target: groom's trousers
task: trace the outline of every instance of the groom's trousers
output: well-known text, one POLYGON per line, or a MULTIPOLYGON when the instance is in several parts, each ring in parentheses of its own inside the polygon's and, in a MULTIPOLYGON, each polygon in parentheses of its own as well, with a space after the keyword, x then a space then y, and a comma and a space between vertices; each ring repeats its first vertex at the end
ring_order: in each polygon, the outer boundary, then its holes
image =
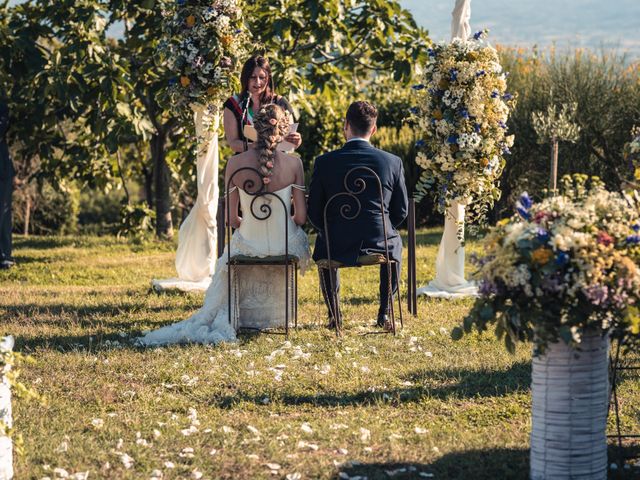
MULTIPOLYGON (((340 281, 339 269, 327 269, 321 268, 319 271, 321 289, 325 303, 328 309, 329 318, 334 319, 335 317, 336 307, 333 303, 333 296, 330 294, 332 282, 335 293, 335 297, 339 299, 340 281), (333 277, 331 280, 330 275, 333 277)), ((379 289, 380 299, 378 315, 387 314, 389 309, 388 264, 380 265, 379 289)), ((392 263, 391 278, 391 285, 394 297, 398 291, 398 280, 400 276, 401 268, 400 262, 392 263)))

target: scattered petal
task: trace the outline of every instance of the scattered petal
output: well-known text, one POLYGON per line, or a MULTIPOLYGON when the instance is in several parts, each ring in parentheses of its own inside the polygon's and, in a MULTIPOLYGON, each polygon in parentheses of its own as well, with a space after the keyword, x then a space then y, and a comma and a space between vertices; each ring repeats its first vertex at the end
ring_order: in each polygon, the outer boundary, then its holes
POLYGON ((371 433, 368 429, 361 427, 360 430, 360 438, 363 443, 369 442, 370 441, 371 433))
POLYGON ((305 422, 301 425, 301 431, 302 429, 305 433, 312 434, 313 432, 313 430, 309 423, 305 422))
POLYGON ((122 463, 126 469, 130 469, 134 464, 134 459, 127 454, 123 452, 120 456, 120 459, 122 463))

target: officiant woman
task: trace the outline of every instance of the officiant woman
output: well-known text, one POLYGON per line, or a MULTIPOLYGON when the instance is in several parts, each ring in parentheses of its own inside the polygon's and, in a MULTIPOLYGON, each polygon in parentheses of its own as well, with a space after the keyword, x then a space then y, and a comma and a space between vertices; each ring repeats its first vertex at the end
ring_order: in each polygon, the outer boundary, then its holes
MULTIPOLYGON (((230 97, 224 104, 224 115, 223 120, 226 139, 232 150, 237 153, 245 151, 250 145, 251 141, 245 137, 245 126, 252 126, 254 115, 266 104, 275 103, 290 113, 293 120, 293 110, 285 97, 276 94, 270 66, 266 57, 257 55, 248 59, 243 66, 241 73, 241 92, 230 97)), ((287 135, 284 139, 298 148, 302 142, 300 134, 295 132, 287 135)))

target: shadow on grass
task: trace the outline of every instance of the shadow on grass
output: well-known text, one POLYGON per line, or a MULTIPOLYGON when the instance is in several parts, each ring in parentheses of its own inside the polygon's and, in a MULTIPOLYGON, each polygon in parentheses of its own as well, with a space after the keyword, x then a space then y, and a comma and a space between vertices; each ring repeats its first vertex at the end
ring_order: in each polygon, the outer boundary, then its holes
POLYGON ((528 479, 529 471, 529 451, 521 449, 495 448, 493 449, 462 451, 447 454, 429 464, 409 463, 364 463, 352 464, 348 462, 337 471, 332 478, 336 480, 358 477, 370 480, 384 480, 388 479, 401 480, 428 478, 454 480, 488 480, 503 479, 507 480, 528 479))
MULTIPOLYGON (((369 406, 379 404, 401 405, 408 403, 417 403, 426 398, 435 398, 443 400, 503 396, 516 392, 529 390, 530 380, 530 363, 521 362, 503 371, 485 371, 458 369, 448 369, 437 371, 424 371, 410 376, 414 382, 421 382, 425 384, 374 391, 338 392, 292 395, 287 393, 272 397, 273 401, 280 402, 287 406, 308 405, 319 407, 369 406), (444 385, 428 386, 434 381, 427 377, 435 378, 444 385)), ((236 408, 238 404, 246 402, 262 405, 263 393, 251 395, 238 392, 231 396, 218 397, 210 399, 210 403, 220 408, 236 408)))

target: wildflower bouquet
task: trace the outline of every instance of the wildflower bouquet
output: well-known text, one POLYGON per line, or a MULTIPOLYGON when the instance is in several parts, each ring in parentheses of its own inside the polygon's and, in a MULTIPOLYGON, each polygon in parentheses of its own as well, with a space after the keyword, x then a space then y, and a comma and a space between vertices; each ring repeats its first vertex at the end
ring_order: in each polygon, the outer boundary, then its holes
POLYGON ((163 11, 163 25, 164 39, 159 43, 158 50, 160 58, 175 75, 169 82, 166 94, 174 105, 182 106, 191 104, 195 102, 203 104, 217 104, 229 96, 237 85, 239 76, 238 68, 248 46, 248 38, 243 29, 241 8, 238 0, 177 0, 170 9, 163 11))
POLYGON ((563 178, 563 195, 548 198, 535 205, 525 192, 517 204, 518 215, 498 223, 484 239, 485 256, 477 260, 480 296, 462 326, 455 329, 452 335, 456 340, 475 325, 480 332, 486 330, 489 324, 495 324, 496 335, 504 340, 508 350, 513 351, 517 341, 533 340, 535 344, 534 354, 542 354, 549 343, 561 340, 573 347, 578 347, 583 333, 588 329, 609 331, 628 342, 640 339, 640 319, 638 307, 640 300, 640 198, 634 191, 633 195, 607 191, 597 178, 576 175, 563 178))
POLYGON ((624 159, 629 162, 629 165, 635 180, 640 180, 640 127, 635 126, 631 131, 632 139, 631 141, 625 144, 623 151, 624 159))
POLYGON ((487 32, 482 30, 465 41, 456 38, 450 43, 435 44, 428 52, 429 56, 424 73, 424 84, 414 86, 419 95, 419 106, 411 109, 423 137, 417 141, 418 153, 416 162, 424 170, 416 187, 416 198, 420 201, 428 192, 434 196, 439 210, 444 213, 453 200, 471 204, 467 214, 469 221, 483 221, 487 209, 500 197, 499 180, 505 163, 504 157, 513 143, 513 136, 506 135, 508 114, 515 104, 514 96, 506 91, 506 74, 502 70, 496 50, 482 40, 487 32))

